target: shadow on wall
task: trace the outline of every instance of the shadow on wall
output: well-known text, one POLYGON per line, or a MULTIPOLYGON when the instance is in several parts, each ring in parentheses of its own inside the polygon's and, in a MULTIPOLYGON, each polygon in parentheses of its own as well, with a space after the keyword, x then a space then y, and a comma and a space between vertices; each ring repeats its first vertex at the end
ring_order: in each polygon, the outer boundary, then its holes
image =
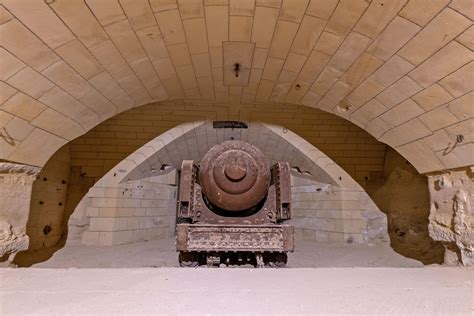
POLYGON ((20 267, 28 267, 34 264, 46 261, 57 251, 65 246, 69 231, 68 226, 69 219, 78 204, 88 191, 95 184, 95 179, 88 177, 82 172, 80 167, 71 167, 69 154, 70 150, 70 145, 65 145, 54 154, 43 168, 33 184, 29 218, 26 229, 27 234, 29 237, 29 246, 28 250, 18 253, 13 263, 20 267))
POLYGON ((366 190, 380 209, 387 214, 388 224, 391 246, 394 250, 403 256, 418 260, 425 264, 443 264, 444 250, 440 242, 434 241, 429 235, 428 229, 430 208, 430 198, 427 177, 419 174, 412 165, 394 150, 387 146, 385 160, 384 175, 367 183, 366 190))

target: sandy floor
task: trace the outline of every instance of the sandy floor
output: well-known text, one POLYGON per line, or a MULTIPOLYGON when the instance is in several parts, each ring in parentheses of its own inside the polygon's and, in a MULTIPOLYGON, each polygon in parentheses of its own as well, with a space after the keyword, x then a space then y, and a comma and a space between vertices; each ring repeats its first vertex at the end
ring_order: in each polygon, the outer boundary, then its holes
MULTIPOLYGON (((47 261, 31 265, 37 268, 126 268, 159 267, 178 267, 177 254, 174 249, 174 239, 159 240, 109 247, 72 246, 67 246, 54 253, 47 261)), ((418 261, 403 257, 392 250, 387 243, 374 246, 360 245, 326 245, 304 242, 300 242, 296 244, 296 251, 289 255, 288 267, 292 268, 299 267, 419 267, 424 266, 418 261)), ((22 266, 31 266, 28 263, 22 266)))
POLYGON ((395 315, 405 314, 426 315, 473 315, 473 269, 424 267, 426 268, 325 268, 307 269, 303 268, 285 269, 185 269, 178 268, 104 269, 0 269, 0 314, 76 314, 83 313, 103 315, 115 314, 184 315, 224 315, 229 314, 250 315, 305 315, 345 313, 364 315, 372 314, 395 315))

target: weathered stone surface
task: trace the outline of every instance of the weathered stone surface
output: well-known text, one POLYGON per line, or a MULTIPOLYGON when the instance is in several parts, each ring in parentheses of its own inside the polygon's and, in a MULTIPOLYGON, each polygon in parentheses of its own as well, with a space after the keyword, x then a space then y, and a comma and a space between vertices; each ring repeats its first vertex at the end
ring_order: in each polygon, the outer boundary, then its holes
POLYGON ((32 184, 40 170, 38 167, 24 165, 4 162, 0 162, 0 257, 0 265, 10 265, 18 252, 27 249, 29 241, 26 231, 26 225, 29 213, 32 184))
POLYGON ((391 248, 403 256, 415 259, 427 264, 441 263, 443 259, 443 248, 439 242, 433 241, 428 232, 428 220, 430 204, 430 199, 428 189, 428 182, 426 176, 418 174, 416 170, 401 156, 393 148, 386 151, 384 172, 378 176, 374 175, 370 177, 367 186, 367 191, 382 212, 387 214, 391 248))
POLYGON ((431 198, 429 233, 432 238, 442 242, 446 250, 445 255, 445 264, 462 264, 466 266, 470 266, 474 265, 474 201, 473 197, 474 189, 474 177, 472 167, 468 168, 454 170, 429 176, 429 187, 431 198))

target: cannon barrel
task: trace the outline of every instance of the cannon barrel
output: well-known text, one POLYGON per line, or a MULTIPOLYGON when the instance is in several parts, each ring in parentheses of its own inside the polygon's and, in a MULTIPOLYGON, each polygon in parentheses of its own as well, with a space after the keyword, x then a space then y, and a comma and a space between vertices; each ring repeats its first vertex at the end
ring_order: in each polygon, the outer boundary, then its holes
POLYGON ((226 141, 210 149, 203 158, 200 165, 199 176, 199 182, 202 188, 202 192, 211 203, 223 210, 236 212, 250 209, 255 206, 264 199, 268 192, 271 178, 269 165, 263 153, 257 147, 241 141, 226 141))

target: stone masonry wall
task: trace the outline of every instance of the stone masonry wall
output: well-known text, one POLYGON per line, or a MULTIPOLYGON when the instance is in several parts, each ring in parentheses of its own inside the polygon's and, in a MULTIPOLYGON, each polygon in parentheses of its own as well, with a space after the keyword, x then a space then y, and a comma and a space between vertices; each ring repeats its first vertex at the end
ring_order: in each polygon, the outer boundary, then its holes
POLYGON ((129 181, 112 188, 106 187, 95 187, 90 190, 86 198, 91 200, 87 208, 86 215, 90 221, 88 229, 82 236, 82 243, 90 245, 101 245, 105 246, 172 237, 174 232, 176 200, 175 172, 165 176, 161 176, 139 180, 129 181))
POLYGON ((342 243, 367 243, 388 240, 386 216, 377 208, 365 191, 338 187, 328 184, 300 178, 292 176, 292 206, 293 218, 290 222, 295 226, 295 240, 300 240, 325 243, 329 242, 342 243))

